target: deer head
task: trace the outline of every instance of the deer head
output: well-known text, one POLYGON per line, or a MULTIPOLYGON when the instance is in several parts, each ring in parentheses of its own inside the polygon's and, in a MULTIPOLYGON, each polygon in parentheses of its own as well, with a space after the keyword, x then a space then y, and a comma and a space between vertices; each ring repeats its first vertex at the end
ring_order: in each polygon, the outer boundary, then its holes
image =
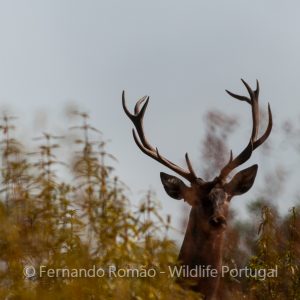
POLYGON ((259 85, 258 81, 254 92, 247 83, 242 79, 242 81, 248 91, 249 97, 237 95, 226 90, 227 93, 234 98, 249 103, 252 111, 252 131, 249 142, 242 152, 233 159, 232 150, 228 162, 221 170, 218 176, 211 181, 207 182, 196 176, 188 155, 186 152, 185 158, 187 166, 187 170, 182 168, 170 161, 159 153, 158 149, 153 147, 148 141, 145 135, 143 127, 143 118, 150 98, 146 95, 137 102, 134 111, 134 115, 130 113, 126 106, 124 90, 122 96, 122 102, 125 113, 133 123, 136 130, 133 129, 133 137, 138 147, 147 155, 159 162, 187 180, 191 184, 188 187, 180 178, 161 172, 160 177, 165 190, 169 196, 177 200, 184 199, 188 204, 197 209, 198 215, 197 219, 202 225, 202 230, 210 231, 217 230, 224 230, 226 226, 226 222, 229 202, 233 196, 240 195, 247 192, 253 185, 257 172, 258 166, 254 165, 243 170, 234 175, 231 180, 227 181, 228 176, 233 170, 247 161, 251 156, 254 150, 263 143, 268 137, 272 128, 272 116, 270 106, 268 104, 268 115, 269 119, 267 129, 261 137, 257 138, 259 126, 259 85))

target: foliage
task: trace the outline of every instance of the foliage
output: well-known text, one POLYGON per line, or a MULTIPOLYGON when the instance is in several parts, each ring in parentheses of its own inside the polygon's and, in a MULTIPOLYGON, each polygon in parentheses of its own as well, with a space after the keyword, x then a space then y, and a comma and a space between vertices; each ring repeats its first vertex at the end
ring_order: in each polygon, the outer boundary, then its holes
POLYGON ((261 219, 259 224, 250 224, 246 222, 236 222, 228 231, 225 245, 224 264, 232 268, 242 269, 246 267, 253 271, 248 277, 244 274, 238 278, 228 276, 222 279, 222 284, 224 296, 222 299, 284 299, 293 300, 300 299, 300 273, 299 269, 300 261, 300 240, 299 236, 300 228, 300 224, 299 207, 293 207, 287 215, 280 216, 275 208, 270 206, 266 206, 265 203, 257 201, 255 207, 261 211, 261 219), (267 277, 259 276, 254 271, 276 269, 274 276, 267 277))
MULTIPOLYGON (((82 119, 81 124, 70 129, 76 135, 72 153, 57 155, 66 138, 45 133, 33 140, 39 144, 36 151, 27 152, 22 144, 14 138, 13 118, 4 115, 0 128, 2 132, 1 148, 0 229, 0 299, 116 299, 120 296, 124 299, 199 299, 200 296, 181 288, 176 282, 176 278, 170 278, 168 267, 177 265, 178 246, 169 238, 170 224, 170 216, 165 220, 159 213, 160 208, 153 191, 148 191, 138 205, 134 206, 128 197, 126 186, 115 174, 112 164, 115 158, 106 151, 107 141, 102 140, 102 133, 88 123, 88 114, 76 112, 76 116, 82 119), (133 270, 142 271, 156 270, 156 276, 123 276, 118 271, 133 270), (88 270, 92 276, 75 276, 66 275, 63 270, 88 270), (29 267, 24 274, 24 267, 35 266, 36 274, 29 267), (53 269, 60 270, 55 276, 50 276, 53 269), (94 276, 96 270, 104 271, 98 276, 94 276), (44 273, 39 274, 39 266, 43 266, 44 273)), ((259 198, 248 207, 252 222, 232 221, 226 235, 224 254, 224 265, 239 269, 248 267, 253 270, 278 268, 278 276, 264 279, 244 276, 236 277, 227 275, 221 280, 220 299, 300 299, 300 207, 293 207, 287 215, 280 215, 275 206, 271 206, 267 199, 259 198)), ((226 159, 226 146, 223 142, 236 125, 235 119, 214 115, 207 115, 208 132, 203 146, 206 159, 206 176, 210 177, 226 159), (224 153, 213 163, 215 156, 210 150, 214 144, 224 153), (213 124, 217 122, 219 127, 226 123, 220 133, 213 124)), ((230 219, 235 220, 233 212, 230 219)))
MULTIPOLYGON (((248 208, 249 221, 236 220, 234 212, 230 211, 230 225, 226 232, 223 257, 223 264, 231 269, 242 270, 246 268, 253 270, 254 275, 260 270, 277 269, 277 276, 267 277, 262 280, 259 276, 247 276, 245 272, 238 276, 225 275, 221 280, 219 297, 223 300, 240 299, 284 299, 293 300, 300 299, 300 206, 291 208, 287 214, 279 214, 277 207, 272 202, 272 198, 283 197, 280 193, 285 182, 286 172, 282 168, 277 166, 276 171, 268 176, 258 199, 253 200, 248 208)), ((201 161, 205 171, 204 176, 209 179, 214 177, 226 161, 226 156, 229 151, 227 145, 228 135, 236 129, 238 122, 237 118, 227 116, 220 111, 208 112, 205 119, 206 133, 201 149, 201 161)), ((285 123, 285 138, 299 137, 299 131, 292 127, 292 123, 285 123)), ((269 149, 267 143, 263 148, 269 149)), ((264 155, 270 152, 265 150, 264 155)))
POLYGON ((176 265, 177 247, 168 237, 170 226, 170 217, 164 220, 158 212, 158 207, 153 192, 149 192, 138 207, 133 207, 125 192, 125 186, 114 173, 113 167, 108 164, 115 158, 106 151, 106 142, 101 139, 101 133, 88 123, 88 115, 84 113, 76 113, 82 120, 82 125, 70 128, 78 132, 74 145, 76 148, 69 164, 57 160, 57 152, 64 138, 46 133, 34 140, 40 144, 37 151, 26 153, 25 148, 13 137, 14 133, 13 120, 7 116, 3 117, 1 150, 2 158, 2 183, 0 209, 0 299, 118 299, 121 295, 123 299, 198 299, 198 295, 181 289, 173 279, 161 272, 167 272, 168 265, 176 265), (89 270, 92 277, 71 275, 62 269, 72 271, 82 269, 89 270), (140 270, 131 278, 115 272, 131 269, 140 270), (144 278, 141 274, 146 270, 156 270, 157 276, 144 278), (69 183, 59 178, 58 172, 72 178, 69 183), (52 269, 61 270, 54 276, 44 274, 52 269), (94 269, 99 271, 98 276, 93 275, 94 269), (36 275, 32 272, 31 266, 35 267, 36 275), (42 265, 45 272, 39 272, 42 265), (97 136, 92 138, 94 132, 97 136))

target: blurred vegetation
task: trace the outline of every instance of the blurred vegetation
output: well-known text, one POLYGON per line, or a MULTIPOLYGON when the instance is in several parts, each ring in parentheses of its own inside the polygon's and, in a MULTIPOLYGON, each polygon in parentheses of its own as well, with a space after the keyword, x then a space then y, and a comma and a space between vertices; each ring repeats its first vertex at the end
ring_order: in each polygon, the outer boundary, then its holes
POLYGON ((108 164, 115 158, 106 151, 106 142, 101 139, 100 132, 88 123, 88 115, 84 113, 75 113, 81 120, 81 124, 70 129, 75 132, 74 153, 66 158, 71 160, 70 164, 58 160, 56 153, 64 138, 46 133, 34 140, 39 144, 36 152, 26 153, 22 144, 14 138, 13 119, 8 116, 4 116, 1 127, 2 134, 1 149, 2 163, 1 167, 0 238, 0 299, 120 299, 169 299, 194 299, 198 298, 191 292, 182 290, 173 279, 158 272, 167 271, 168 265, 176 265, 177 249, 176 244, 167 237, 170 226, 170 216, 165 221, 158 212, 159 206, 152 191, 148 191, 138 207, 133 207, 125 194, 125 186, 114 173, 114 168, 108 164), (144 270, 155 269, 159 274, 152 278, 128 278, 100 275, 94 278, 65 278, 63 274, 53 277, 36 275, 28 278, 22 273, 25 266, 34 266, 37 271, 42 264, 48 269, 91 269, 95 266, 102 269, 112 266, 116 268, 136 269, 142 266, 144 270), (56 170, 66 174, 72 180, 60 180, 56 170), (92 132, 98 134, 97 138, 91 139, 92 132))
MULTIPOLYGON (((281 166, 275 166, 275 171, 268 175, 258 198, 253 200, 248 206, 248 220, 237 219, 235 212, 231 211, 229 227, 226 232, 223 259, 223 264, 233 269, 251 268, 252 270, 269 269, 278 269, 278 276, 263 280, 256 278, 243 276, 239 277, 231 277, 227 275, 221 279, 221 284, 218 297, 223 300, 238 299, 262 300, 281 299, 293 300, 300 299, 300 203, 285 213, 280 213, 275 200, 283 198, 282 191, 287 173, 281 166)), ((237 129, 239 121, 236 116, 228 116, 217 110, 207 113, 204 121, 206 128, 206 133, 200 151, 201 168, 204 168, 206 178, 212 178, 228 159, 229 149, 227 145, 229 135, 237 129), (221 151, 221 156, 217 151, 221 151)), ((297 128, 293 127, 291 122, 287 122, 283 126, 285 140, 292 136, 294 141, 300 136, 297 128)), ((269 155, 272 149, 268 141, 262 148, 263 155, 269 155)), ((285 142, 285 147, 289 144, 285 142)))
MULTIPOLYGON (((90 125, 87 114, 76 112, 80 125, 69 128, 75 138, 72 150, 62 156, 57 154, 66 138, 46 133, 35 139, 36 151, 28 151, 15 137, 14 118, 7 116, 3 117, 0 125, 1 135, 0 242, 0 299, 119 299, 199 299, 199 295, 183 289, 176 283, 176 279, 168 276, 168 266, 177 265, 178 245, 168 237, 171 229, 170 216, 162 217, 154 191, 147 191, 138 205, 134 206, 128 197, 126 185, 118 178, 112 165, 115 159, 106 149, 107 141, 103 140, 100 131, 90 125), (107 270, 111 265, 115 268, 140 268, 158 271, 153 278, 134 277, 95 276, 91 278, 79 278, 67 277, 60 273, 55 276, 40 276, 31 273, 26 277, 22 269, 27 266, 34 266, 38 271, 40 266, 46 266, 46 270, 55 269, 91 269, 95 266, 107 270)), ((221 280, 220 299, 300 299, 300 224, 299 207, 293 207, 286 216, 279 215, 276 207, 270 205, 266 198, 261 198, 249 205, 249 213, 257 222, 233 221, 227 232, 224 253, 224 263, 232 268, 241 268, 248 266, 254 269, 278 267, 278 277, 263 280, 225 277, 221 280)), ((226 157, 215 155, 210 149, 222 149, 222 153, 226 152, 226 139, 229 132, 233 131, 236 124, 233 118, 226 118, 222 115, 210 114, 206 121, 208 127, 203 152, 212 167, 204 166, 206 175, 210 177, 213 168, 217 168, 226 157)))

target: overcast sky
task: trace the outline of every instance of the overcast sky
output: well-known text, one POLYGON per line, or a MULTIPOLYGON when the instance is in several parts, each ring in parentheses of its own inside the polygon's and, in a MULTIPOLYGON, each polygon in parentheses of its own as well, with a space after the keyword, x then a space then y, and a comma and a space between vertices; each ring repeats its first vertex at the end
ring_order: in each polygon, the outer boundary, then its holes
MULTIPOLYGON (((287 119, 295 120, 299 114, 300 91, 299 87, 300 73, 300 1, 258 0, 197 1, 159 0, 146 1, 138 0, 78 1, 74 0, 28 1, 0 1, 0 103, 2 109, 10 108, 24 123, 25 136, 29 139, 41 131, 60 131, 64 105, 72 102, 90 113, 92 123, 104 132, 104 136, 112 140, 109 149, 118 159, 117 172, 131 189, 134 197, 150 186, 154 188, 164 205, 164 210, 178 217, 182 209, 181 204, 169 198, 164 192, 159 180, 159 171, 169 171, 141 153, 134 143, 131 134, 132 126, 121 109, 121 92, 125 88, 128 106, 133 109, 136 100, 146 94, 151 96, 145 121, 145 127, 150 140, 162 153, 178 164, 184 164, 184 153, 188 151, 201 177, 201 163, 198 158, 201 138, 204 134, 203 116, 209 110, 218 109, 241 117, 239 138, 232 138, 232 149, 236 154, 247 142, 251 129, 251 119, 249 109, 245 104, 233 100, 223 91, 227 89, 239 93, 246 93, 239 79, 243 78, 253 85, 258 78, 261 85, 261 106, 265 111, 270 101, 274 117, 274 138, 282 122, 287 119), (44 121, 39 128, 34 128, 38 113, 44 121)), ((294 180, 298 180, 296 169, 299 165, 297 157, 284 159, 281 149, 274 147, 269 157, 262 160, 258 149, 248 164, 259 163, 259 174, 251 193, 235 199, 233 205, 242 212, 246 204, 259 192, 265 173, 278 163, 286 163, 294 173, 294 180)), ((293 198, 287 196, 282 207, 286 208, 292 204, 293 198)))

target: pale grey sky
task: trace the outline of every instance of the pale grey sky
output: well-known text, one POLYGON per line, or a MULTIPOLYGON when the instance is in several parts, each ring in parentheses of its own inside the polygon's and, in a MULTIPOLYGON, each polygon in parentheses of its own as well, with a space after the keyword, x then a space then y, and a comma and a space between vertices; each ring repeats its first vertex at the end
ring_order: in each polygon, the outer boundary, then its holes
MULTIPOLYGON (((241 76, 254 86, 256 77, 261 82, 261 107, 267 110, 267 102, 270 101, 274 117, 274 137, 284 119, 295 119, 299 114, 300 91, 298 82, 300 78, 300 1, 259 0, 195 1, 161 0, 144 1, 138 0, 79 1, 75 0, 27 1, 8 0, 0 2, 0 102, 2 108, 10 107, 13 112, 21 118, 30 131, 37 112, 43 111, 50 116, 44 127, 34 129, 52 131, 58 129, 64 105, 72 100, 91 114, 91 122, 103 131, 106 137, 112 140, 109 149, 118 159, 117 172, 131 188, 134 195, 150 186, 154 187, 164 206, 164 211, 169 211, 179 217, 182 206, 166 196, 160 183, 159 172, 166 169, 142 154, 133 142, 131 131, 132 126, 121 109, 121 92, 125 88, 128 106, 133 109, 136 100, 146 94, 152 96, 145 120, 146 130, 151 142, 173 161, 183 163, 184 153, 188 151, 192 160, 198 168, 201 177, 199 155, 200 139, 204 132, 203 116, 207 110, 217 108, 225 112, 243 116, 239 134, 232 138, 232 147, 236 154, 247 141, 251 127, 251 118, 245 105, 232 100, 224 93, 225 88, 240 93, 246 93, 240 81, 241 76)), ((264 173, 283 159, 283 152, 276 145, 270 156, 262 161, 258 150, 247 165, 259 162, 259 174, 250 194, 234 199, 233 207, 240 207, 240 212, 254 195, 258 194, 264 173)), ((285 161, 293 172, 294 180, 298 180, 295 168, 299 164, 296 156, 285 161)), ((287 196, 283 208, 292 203, 293 198, 287 196)), ((29 130, 28 138, 32 137, 29 130)))

